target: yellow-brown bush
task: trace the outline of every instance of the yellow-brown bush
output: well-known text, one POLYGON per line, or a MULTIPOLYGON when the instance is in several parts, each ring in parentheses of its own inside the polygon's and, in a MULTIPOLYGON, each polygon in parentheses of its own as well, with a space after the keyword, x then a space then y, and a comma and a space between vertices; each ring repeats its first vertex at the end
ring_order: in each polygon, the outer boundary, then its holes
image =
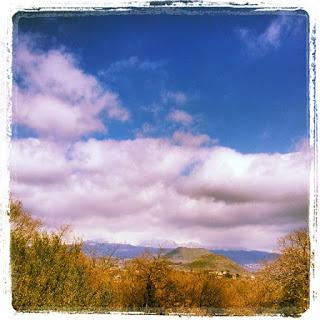
POLYGON ((12 224, 11 241, 11 266, 13 301, 13 307, 17 310, 70 309, 86 309, 107 308, 111 300, 111 294, 109 277, 102 267, 96 265, 82 253, 81 243, 66 244, 63 239, 65 229, 55 233, 48 233, 42 230, 40 221, 31 219, 31 215, 24 211, 20 202, 12 202, 10 219, 12 224))
POLYGON ((275 261, 266 264, 258 274, 258 278, 263 287, 263 295, 260 304, 266 308, 276 310, 274 311, 288 315, 295 315, 300 314, 307 310, 309 303, 310 255, 310 242, 308 233, 306 229, 301 229, 293 232, 284 237, 279 240, 279 247, 281 254, 275 261))

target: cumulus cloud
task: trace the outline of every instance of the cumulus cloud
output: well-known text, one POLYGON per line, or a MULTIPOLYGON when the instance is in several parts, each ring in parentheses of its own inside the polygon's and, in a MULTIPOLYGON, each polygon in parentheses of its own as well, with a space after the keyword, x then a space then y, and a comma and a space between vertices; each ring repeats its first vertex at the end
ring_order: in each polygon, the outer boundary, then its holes
POLYGON ((179 189, 191 197, 207 197, 216 200, 220 200, 229 203, 264 202, 270 201, 277 202, 293 200, 299 198, 299 200, 307 197, 308 185, 308 180, 306 174, 308 170, 308 164, 307 157, 299 152, 284 154, 254 154, 244 155, 231 149, 220 147, 216 147, 213 152, 203 165, 192 172, 192 175, 183 178, 179 189), (277 176, 281 176, 278 182, 277 176), (306 190, 303 194, 301 190, 306 190), (216 170, 220 173, 217 175, 216 170))
POLYGON ((169 113, 168 118, 170 121, 178 123, 185 125, 188 125, 192 123, 193 122, 193 118, 190 114, 185 111, 177 109, 174 109, 169 113))
POLYGON ((14 140, 12 144, 11 166, 13 179, 19 181, 19 184, 25 184, 30 185, 35 184, 39 186, 44 185, 64 183, 68 178, 71 172, 71 168, 66 157, 67 150, 65 145, 57 144, 50 141, 45 142, 35 138, 27 138, 25 139, 14 140))
POLYGON ((293 30, 295 30, 295 25, 299 24, 303 21, 299 19, 292 20, 292 17, 284 16, 279 16, 272 21, 266 28, 263 32, 259 33, 255 33, 247 28, 240 28, 237 32, 240 37, 246 46, 247 52, 253 56, 257 56, 262 55, 271 50, 277 49, 281 44, 282 38, 293 30))
POLYGON ((20 43, 15 53, 14 60, 14 76, 16 80, 13 95, 13 120, 17 123, 34 129, 41 136, 47 136, 68 139, 72 139, 95 132, 106 132, 107 128, 99 116, 101 113, 105 113, 107 118, 122 121, 128 120, 129 116, 128 110, 122 107, 117 94, 103 88, 101 84, 95 77, 85 72, 80 68, 72 55, 62 50, 51 50, 47 52, 42 52, 31 47, 27 40, 32 43, 32 39, 27 39, 20 43))
POLYGON ((305 224, 307 215, 308 201, 308 175, 310 156, 304 150, 285 154, 242 154, 231 149, 218 146, 207 147, 179 145, 168 139, 143 138, 123 141, 108 140, 100 141, 93 139, 78 142, 68 147, 44 139, 22 139, 13 142, 12 159, 12 169, 13 173, 12 192, 23 201, 27 208, 51 226, 63 223, 71 223, 76 233, 88 239, 103 237, 107 240, 137 243, 144 240, 159 238, 183 242, 192 241, 211 246, 229 247, 235 244, 255 249, 271 249, 277 237, 294 228, 305 224))

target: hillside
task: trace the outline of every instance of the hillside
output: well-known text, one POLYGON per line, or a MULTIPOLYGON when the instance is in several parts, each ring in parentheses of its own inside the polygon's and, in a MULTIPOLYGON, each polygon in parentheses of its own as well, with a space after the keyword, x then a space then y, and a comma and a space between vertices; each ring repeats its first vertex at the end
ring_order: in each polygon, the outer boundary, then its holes
POLYGON ((182 262, 183 263, 189 263, 202 256, 209 253, 209 251, 205 249, 201 248, 193 248, 179 247, 177 248, 172 250, 165 254, 165 256, 169 259, 174 261, 178 263, 182 262))
POLYGON ((205 249, 201 248, 191 248, 179 247, 169 252, 165 255, 176 267, 181 268, 187 270, 211 270, 217 272, 227 272, 234 275, 239 274, 239 275, 247 273, 243 268, 236 263, 230 259, 222 255, 218 255, 211 252, 205 249))
POLYGON ((212 270, 219 272, 227 271, 228 272, 232 274, 242 274, 246 273, 244 269, 240 266, 231 260, 221 255, 217 255, 213 254, 210 253, 202 256, 188 264, 187 266, 191 269, 212 270))

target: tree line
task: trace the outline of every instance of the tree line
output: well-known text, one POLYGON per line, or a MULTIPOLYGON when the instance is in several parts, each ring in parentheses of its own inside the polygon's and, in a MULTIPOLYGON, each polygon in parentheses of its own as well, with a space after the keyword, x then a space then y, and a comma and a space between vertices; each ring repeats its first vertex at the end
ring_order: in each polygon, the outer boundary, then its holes
POLYGON ((244 315, 267 314, 299 315, 309 307, 309 288, 310 244, 307 230, 299 229, 279 240, 279 249, 281 254, 276 260, 267 263, 256 273, 254 278, 242 277, 234 279, 220 277, 208 271, 187 271, 176 269, 162 254, 154 255, 146 253, 136 258, 125 261, 122 265, 111 256, 102 258, 86 256, 82 250, 82 241, 75 241, 68 243, 65 239, 67 228, 63 227, 55 232, 49 232, 44 229, 41 221, 32 217, 23 207, 20 201, 12 201, 10 211, 11 233, 11 257, 12 299, 13 307, 18 311, 35 311, 52 310, 85 312, 134 311, 162 314, 176 313, 200 315, 244 315))

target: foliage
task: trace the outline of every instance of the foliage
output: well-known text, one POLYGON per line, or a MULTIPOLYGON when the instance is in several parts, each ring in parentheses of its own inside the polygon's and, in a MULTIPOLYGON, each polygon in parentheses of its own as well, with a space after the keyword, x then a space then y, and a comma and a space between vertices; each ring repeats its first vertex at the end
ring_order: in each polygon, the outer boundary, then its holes
POLYGON ((287 315, 295 315, 306 311, 309 305, 309 280, 310 258, 310 243, 307 230, 301 229, 291 233, 279 240, 279 247, 281 254, 276 260, 265 265, 260 274, 261 283, 263 283, 265 293, 264 302, 265 306, 270 307, 272 304, 278 311, 287 315))
POLYGON ((13 306, 16 310, 63 309, 77 308, 90 309, 102 306, 106 307, 111 299, 106 269, 102 266, 95 264, 82 253, 81 243, 66 244, 63 239, 67 229, 63 228, 57 232, 50 234, 40 229, 41 223, 37 220, 33 220, 29 214, 25 212, 19 202, 12 202, 10 219, 12 224, 11 241, 11 262, 13 306))

